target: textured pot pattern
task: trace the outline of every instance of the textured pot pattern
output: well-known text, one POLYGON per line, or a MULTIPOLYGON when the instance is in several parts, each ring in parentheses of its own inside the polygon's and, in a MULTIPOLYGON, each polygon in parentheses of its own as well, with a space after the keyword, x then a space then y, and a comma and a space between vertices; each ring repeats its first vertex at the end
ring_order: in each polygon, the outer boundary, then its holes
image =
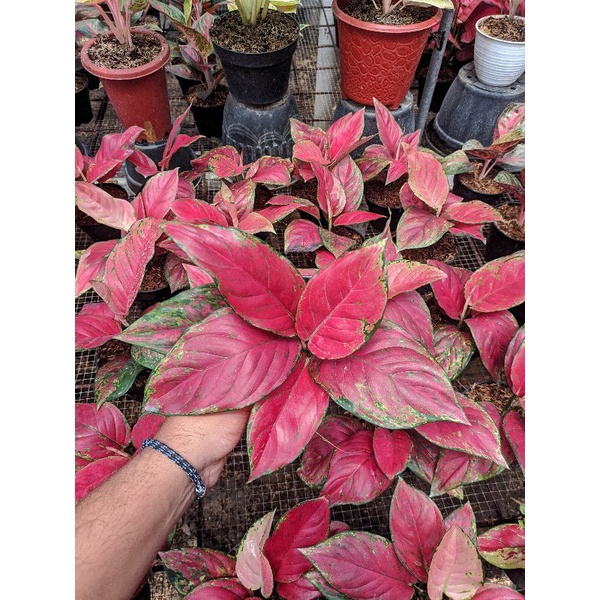
POLYGON ((351 17, 342 11, 348 0, 333 0, 333 12, 337 20, 338 41, 340 60, 341 97, 369 106, 373 106, 373 96, 390 109, 397 109, 411 86, 420 59, 423 54, 431 29, 441 21, 442 10, 438 9, 434 16, 427 20, 413 25, 403 26, 383 25, 365 22, 351 17))
POLYGON ((166 137, 172 127, 166 77, 164 67, 170 57, 169 46, 162 35, 147 30, 133 29, 133 32, 154 37, 161 42, 161 51, 155 59, 143 66, 127 69, 111 69, 100 67, 92 62, 88 53, 96 39, 88 40, 81 49, 81 60, 84 68, 99 77, 118 118, 125 129, 135 125, 146 129, 140 139, 156 141, 166 137))
MULTIPOLYGON (((476 75, 481 82, 487 85, 502 87, 508 86, 515 82, 525 71, 525 42, 514 42, 501 40, 493 38, 481 31, 480 27, 483 21, 497 16, 492 15, 478 20, 476 24, 476 36, 474 46, 474 59, 476 75)), ((516 16, 515 18, 524 21, 523 17, 516 16)))

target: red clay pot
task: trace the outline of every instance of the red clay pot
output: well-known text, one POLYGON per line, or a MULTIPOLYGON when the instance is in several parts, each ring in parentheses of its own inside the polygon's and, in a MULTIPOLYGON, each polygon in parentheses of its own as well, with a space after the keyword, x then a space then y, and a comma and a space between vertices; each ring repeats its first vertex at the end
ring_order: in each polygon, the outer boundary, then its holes
POLYGON ((441 8, 430 19, 416 24, 403 26, 395 25, 383 25, 362 21, 351 17, 342 11, 349 0, 333 0, 333 13, 337 20, 338 41, 340 60, 341 94, 342 98, 373 107, 373 96, 393 111, 397 109, 411 87, 419 61, 424 51, 432 28, 440 22, 442 14, 441 8))
POLYGON ((158 33, 134 27, 132 32, 153 37, 161 42, 161 51, 155 59, 143 66, 127 69, 112 69, 100 67, 92 62, 88 54, 89 48, 95 43, 95 37, 87 41, 81 49, 81 61, 84 68, 99 78, 114 109, 124 129, 135 125, 143 127, 145 130, 140 139, 153 142, 163 139, 167 136, 172 127, 166 77, 164 66, 169 61, 170 55, 169 47, 164 37, 158 33))

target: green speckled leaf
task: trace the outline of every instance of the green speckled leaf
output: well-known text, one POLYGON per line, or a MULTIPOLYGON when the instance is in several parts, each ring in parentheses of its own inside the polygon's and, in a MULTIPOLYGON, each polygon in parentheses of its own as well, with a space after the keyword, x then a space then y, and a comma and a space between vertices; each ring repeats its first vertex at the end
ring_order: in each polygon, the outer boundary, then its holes
POLYGON ((135 361, 127 354, 123 354, 116 357, 99 368, 95 382, 95 397, 99 407, 106 401, 111 401, 124 395, 131 387, 136 377, 145 368, 135 361))

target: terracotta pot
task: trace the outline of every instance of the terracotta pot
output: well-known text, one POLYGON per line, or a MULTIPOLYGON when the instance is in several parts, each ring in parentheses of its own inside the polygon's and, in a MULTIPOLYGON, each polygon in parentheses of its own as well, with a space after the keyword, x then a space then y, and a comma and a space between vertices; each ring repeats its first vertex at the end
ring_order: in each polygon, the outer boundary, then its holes
POLYGON ((126 69, 113 69, 101 67, 92 62, 89 56, 89 50, 95 42, 96 38, 87 41, 81 49, 81 61, 84 68, 99 77, 118 118, 125 129, 135 125, 143 127, 145 131, 139 139, 154 141, 166 138, 172 126, 165 69, 164 68, 170 57, 170 49, 165 39, 161 34, 146 30, 134 28, 133 33, 149 36, 159 41, 161 45, 160 53, 154 60, 142 66, 126 69))
POLYGON ((442 9, 437 9, 433 16, 425 21, 415 24, 403 26, 395 25, 382 25, 358 20, 342 12, 349 0, 333 0, 332 10, 337 21, 338 41, 340 60, 341 94, 343 99, 351 100, 364 105, 373 106, 373 96, 390 109, 397 109, 411 87, 419 61, 425 49, 430 32, 441 21, 442 9))

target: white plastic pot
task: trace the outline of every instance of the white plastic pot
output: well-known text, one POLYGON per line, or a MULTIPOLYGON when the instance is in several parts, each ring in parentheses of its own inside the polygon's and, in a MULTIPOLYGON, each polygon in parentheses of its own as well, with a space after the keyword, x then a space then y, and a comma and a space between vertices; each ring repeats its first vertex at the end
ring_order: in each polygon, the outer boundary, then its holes
MULTIPOLYGON (((480 82, 486 85, 504 87, 511 85, 525 72, 525 42, 515 42, 496 39, 491 37, 480 30, 480 26, 486 19, 503 18, 503 15, 491 15, 479 19, 476 24, 476 36, 474 46, 474 62, 476 75, 480 82)), ((515 18, 524 21, 524 17, 516 16, 515 18)))

